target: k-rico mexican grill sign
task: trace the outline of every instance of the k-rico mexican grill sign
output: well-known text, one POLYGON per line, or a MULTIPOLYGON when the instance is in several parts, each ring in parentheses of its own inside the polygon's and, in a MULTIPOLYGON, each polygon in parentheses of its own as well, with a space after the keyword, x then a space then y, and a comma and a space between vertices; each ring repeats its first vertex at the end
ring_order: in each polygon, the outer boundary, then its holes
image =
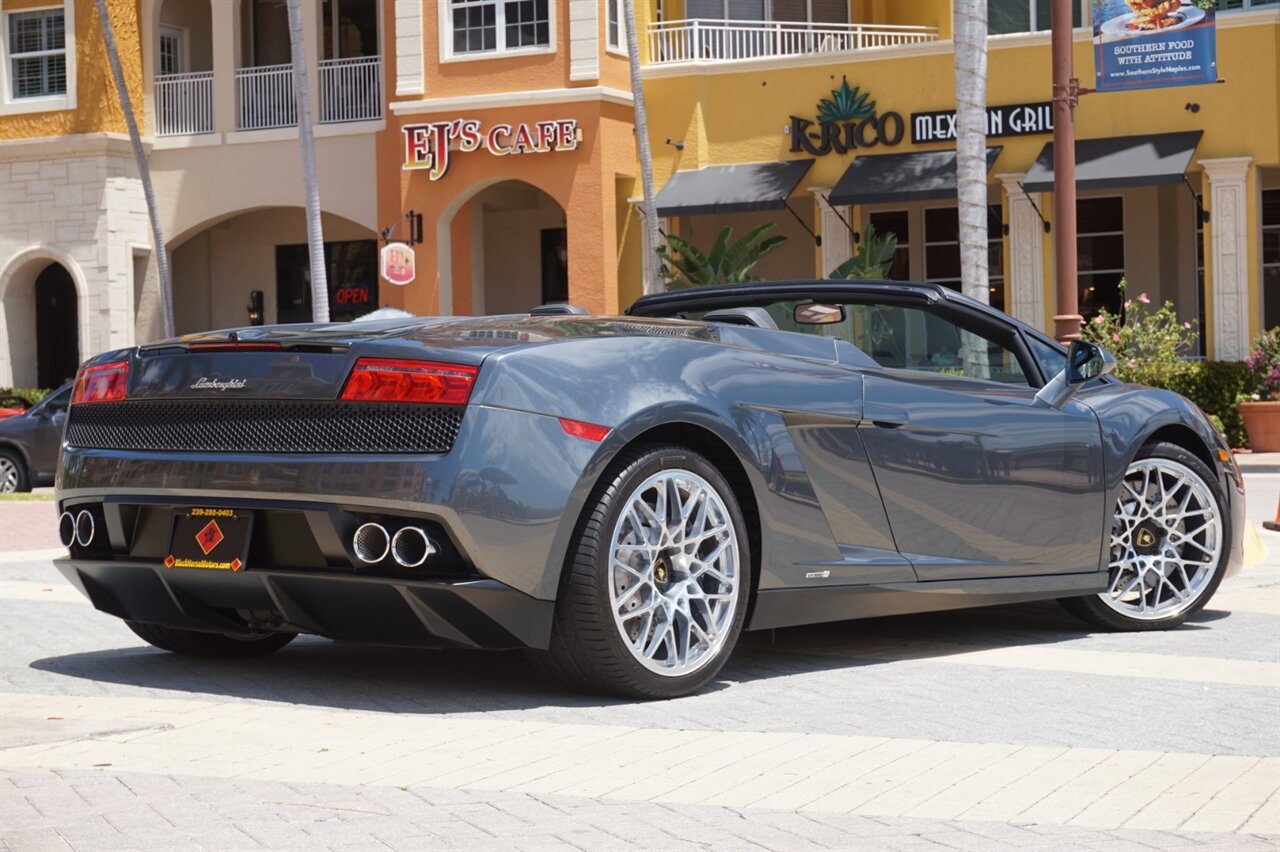
POLYGON ((849 85, 845 78, 840 87, 831 91, 831 97, 819 99, 816 121, 793 115, 790 123, 791 152, 820 156, 830 153, 844 154, 850 150, 872 148, 880 145, 895 146, 902 141, 905 131, 905 123, 902 115, 894 111, 877 115, 875 102, 869 99, 869 94, 849 85))
MULTIPOLYGON (((831 153, 844 154, 851 150, 896 146, 903 141, 907 124, 899 112, 877 113, 876 103, 857 87, 850 87, 846 79, 829 97, 818 101, 816 121, 793 115, 790 123, 791 152, 820 156, 831 153)), ((1052 133, 1051 102, 1040 102, 987 107, 986 128, 988 137, 1003 137, 1052 133)), ((955 110, 929 112, 912 113, 910 117, 911 144, 919 144, 955 141, 955 110)))

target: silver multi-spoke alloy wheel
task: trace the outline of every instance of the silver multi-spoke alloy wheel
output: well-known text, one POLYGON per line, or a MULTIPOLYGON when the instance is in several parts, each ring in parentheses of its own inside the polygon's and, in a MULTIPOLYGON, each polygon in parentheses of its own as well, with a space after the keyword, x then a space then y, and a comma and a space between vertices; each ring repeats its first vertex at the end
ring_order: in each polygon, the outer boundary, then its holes
POLYGON ((20 482, 20 473, 16 463, 6 455, 0 455, 0 493, 13 493, 18 490, 20 482))
POLYGON ((1194 470, 1170 458, 1150 457, 1134 461, 1128 468, 1113 520, 1111 536, 1108 590, 1098 596, 1103 603, 1124 617, 1141 621, 1159 621, 1175 617, 1197 604, 1209 588, 1226 544, 1219 506, 1207 483, 1194 470))
POLYGON ((724 500, 707 480, 685 469, 667 469, 646 478, 628 497, 612 534, 608 575, 615 624, 625 644, 639 664, 659 675, 673 678, 691 674, 715 659, 729 636, 741 595, 740 547, 733 520, 724 500))

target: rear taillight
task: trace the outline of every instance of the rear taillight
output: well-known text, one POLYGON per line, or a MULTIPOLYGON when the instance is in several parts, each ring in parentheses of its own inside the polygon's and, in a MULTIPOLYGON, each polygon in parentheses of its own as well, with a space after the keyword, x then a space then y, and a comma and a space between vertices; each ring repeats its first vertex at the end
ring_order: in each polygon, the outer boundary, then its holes
POLYGON ((81 369, 76 378, 71 399, 71 404, 121 400, 125 399, 126 395, 129 361, 116 361, 86 367, 81 369))
POLYGON ((423 361, 375 358, 359 358, 352 369, 341 394, 341 399, 352 401, 407 402, 463 405, 467 402, 478 372, 478 367, 423 361))

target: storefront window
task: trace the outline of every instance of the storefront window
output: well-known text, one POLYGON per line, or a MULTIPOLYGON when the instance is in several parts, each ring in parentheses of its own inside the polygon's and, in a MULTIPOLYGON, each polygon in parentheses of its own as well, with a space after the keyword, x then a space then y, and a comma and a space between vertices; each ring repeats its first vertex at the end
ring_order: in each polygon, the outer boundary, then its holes
MULTIPOLYGON (((988 0, 988 34, 993 35, 1041 31, 1050 30, 1050 0, 988 0)), ((1081 27, 1081 7, 1079 2, 1074 2, 1072 13, 1072 27, 1081 27)))
POLYGON ((549 0, 451 0, 452 52, 456 54, 499 52, 550 46, 550 25, 549 0))
POLYGON ((606 23, 607 31, 607 48, 626 52, 626 40, 622 25, 622 0, 605 0, 607 17, 606 23))
POLYGON ((7 22, 9 36, 8 43, 11 95, 12 99, 47 97, 67 94, 66 50, 64 25, 65 19, 63 9, 10 13, 7 22))
POLYGON ((321 46, 322 60, 378 56, 377 19, 377 9, 375 0, 323 0, 321 12, 324 29, 324 38, 321 46))
POLYGON ((906 210, 872 212, 868 219, 878 235, 892 233, 898 237, 897 249, 887 278, 891 280, 911 280, 911 270, 909 246, 910 240, 909 216, 906 210))
MULTIPOLYGON (((925 241, 924 252, 925 280, 946 286, 957 291, 961 290, 961 266, 958 233, 958 208, 954 207, 927 208, 924 212, 925 241)), ((1001 206, 994 205, 989 208, 988 239, 989 304, 1004 311, 1003 237, 1001 226, 1001 206)))
MULTIPOLYGON (((378 308, 377 245, 375 240, 324 242, 325 263, 330 297, 330 319, 335 322, 352 320, 378 308)), ((295 245, 276 246, 277 322, 284 323, 311 322, 312 316, 308 245, 295 245)))
POLYGON ((1123 300, 1119 284, 1124 275, 1125 261, 1123 217, 1123 199, 1119 197, 1081 198, 1077 203, 1077 246, 1080 313, 1088 321, 1103 308, 1115 314, 1122 311, 1123 300))
POLYGON ((1262 191, 1262 250, 1263 272, 1263 329, 1269 329, 1280 326, 1280 188, 1262 191))
POLYGON ((848 23, 849 4, 843 0, 774 0, 772 7, 772 20, 792 22, 803 22, 820 24, 848 23))

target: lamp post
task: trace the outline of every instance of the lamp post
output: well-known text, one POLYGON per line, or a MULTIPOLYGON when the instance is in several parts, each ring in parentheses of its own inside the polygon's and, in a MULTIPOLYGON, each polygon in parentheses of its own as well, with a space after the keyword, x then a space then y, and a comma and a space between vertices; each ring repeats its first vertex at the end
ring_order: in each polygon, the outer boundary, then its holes
POLYGON ((1055 339, 1065 343, 1079 338, 1083 318, 1079 315, 1078 292, 1075 164, 1073 111, 1080 93, 1079 82, 1073 75, 1072 36, 1072 3, 1059 0, 1050 4, 1053 93, 1053 126, 1054 222, 1056 309, 1053 317, 1055 339))

